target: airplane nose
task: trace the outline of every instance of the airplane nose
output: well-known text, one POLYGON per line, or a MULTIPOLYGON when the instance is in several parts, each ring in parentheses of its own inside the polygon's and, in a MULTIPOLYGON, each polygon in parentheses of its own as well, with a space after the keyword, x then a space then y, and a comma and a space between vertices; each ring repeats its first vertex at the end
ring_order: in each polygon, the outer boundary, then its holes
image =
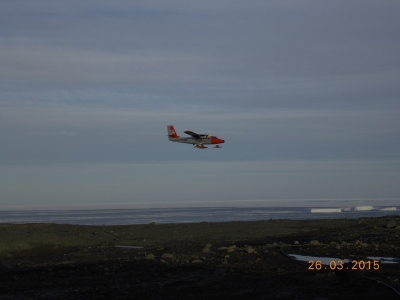
POLYGON ((212 136, 210 138, 211 143, 214 144, 225 143, 225 140, 212 136))

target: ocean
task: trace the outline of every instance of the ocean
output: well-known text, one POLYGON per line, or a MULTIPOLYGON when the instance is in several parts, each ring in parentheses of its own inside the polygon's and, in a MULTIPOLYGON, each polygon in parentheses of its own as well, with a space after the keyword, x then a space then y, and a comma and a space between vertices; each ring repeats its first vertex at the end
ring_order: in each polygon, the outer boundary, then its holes
POLYGON ((330 219, 347 218, 351 219, 365 217, 377 217, 393 215, 400 215, 400 206, 392 206, 388 207, 378 206, 361 206, 357 207, 339 208, 315 207, 208 207, 176 208, 151 208, 129 209, 96 209, 52 210, 6 210, 0 211, 0 223, 22 224, 29 223, 47 223, 68 224, 91 225, 118 225, 160 223, 182 223, 207 222, 250 221, 254 221, 276 219, 290 219, 294 220, 309 219, 330 219))

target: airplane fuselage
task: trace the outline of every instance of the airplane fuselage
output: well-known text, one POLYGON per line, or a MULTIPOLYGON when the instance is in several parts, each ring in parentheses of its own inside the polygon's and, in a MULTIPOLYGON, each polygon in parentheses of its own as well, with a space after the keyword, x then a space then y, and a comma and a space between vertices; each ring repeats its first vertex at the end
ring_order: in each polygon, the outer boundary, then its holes
POLYGON ((217 141, 216 141, 214 137, 202 138, 185 137, 181 137, 175 138, 169 137, 169 141, 184 143, 196 145, 194 144, 217 144, 222 143, 217 141))

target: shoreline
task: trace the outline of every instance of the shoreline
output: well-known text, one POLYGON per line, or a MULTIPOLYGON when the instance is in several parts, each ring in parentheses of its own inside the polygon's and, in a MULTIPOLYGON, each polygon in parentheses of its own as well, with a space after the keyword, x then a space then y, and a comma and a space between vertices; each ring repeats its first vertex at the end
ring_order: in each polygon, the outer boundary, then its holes
POLYGON ((373 217, 395 216, 400 214, 400 206, 394 206, 390 207, 382 206, 364 206, 341 208, 324 207, 324 208, 314 206, 312 207, 260 207, 256 208, 252 207, 224 207, 184 208, 164 209, 160 208, 154 209, 119 209, 107 210, 103 209, 91 210, 46 210, 24 211, 0 211, 0 223, 19 224, 23 224, 28 223, 33 224, 46 223, 88 225, 132 225, 136 224, 141 225, 155 222, 159 224, 180 223, 219 222, 242 221, 261 221, 285 219, 296 220, 335 219, 353 219, 373 217))

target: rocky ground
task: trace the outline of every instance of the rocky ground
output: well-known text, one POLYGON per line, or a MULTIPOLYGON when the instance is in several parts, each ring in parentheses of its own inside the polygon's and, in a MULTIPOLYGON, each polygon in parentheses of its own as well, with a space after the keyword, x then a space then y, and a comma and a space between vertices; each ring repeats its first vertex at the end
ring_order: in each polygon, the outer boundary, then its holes
POLYGON ((399 299, 400 285, 400 263, 384 264, 377 259, 368 262, 367 256, 400 257, 400 216, 392 217, 331 220, 276 220, 252 222, 202 223, 180 224, 156 224, 117 226, 87 226, 48 224, 0 224, 0 299, 230 299, 399 299), (334 257, 331 266, 317 263, 318 258, 313 258, 314 263, 294 261, 288 254, 299 254, 318 257, 334 257), (333 265, 341 269, 341 259, 349 259, 354 262, 343 266, 342 270, 330 270, 333 265))

